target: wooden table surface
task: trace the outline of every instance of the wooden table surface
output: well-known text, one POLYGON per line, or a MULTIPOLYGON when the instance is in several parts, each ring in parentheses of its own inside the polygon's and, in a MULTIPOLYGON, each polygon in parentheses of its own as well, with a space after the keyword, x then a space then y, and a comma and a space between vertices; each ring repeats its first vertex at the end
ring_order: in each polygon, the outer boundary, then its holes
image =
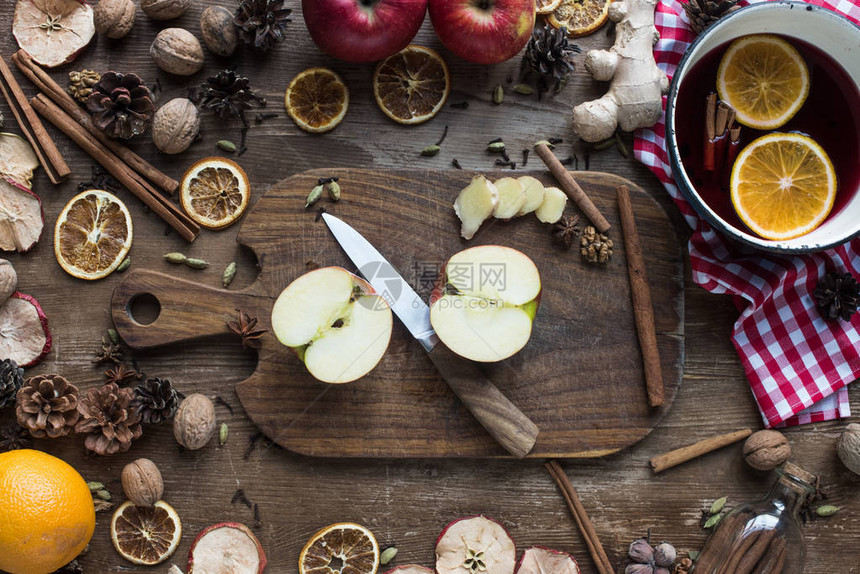
MULTIPOLYGON (((261 524, 256 531, 269 557, 268 573, 295 573, 301 545, 320 527, 337 521, 355 521, 371 527, 382 545, 400 549, 394 564, 417 563, 432 567, 435 538, 449 520, 482 513, 502 521, 521 549, 536 543, 574 553, 584 573, 596 572, 583 542, 557 488, 539 461, 331 460, 307 458, 261 443, 245 458, 255 428, 244 415, 232 388, 252 372, 257 357, 227 337, 133 355, 147 375, 170 378, 180 390, 221 396, 233 409, 217 406, 218 420, 229 424, 230 438, 221 449, 215 440, 199 452, 181 452, 168 425, 149 427, 128 453, 103 458, 86 455, 81 437, 36 441, 35 446, 69 460, 87 479, 105 482, 118 501, 124 500, 118 477, 124 464, 138 457, 152 458, 165 475, 165 499, 180 512, 185 535, 172 561, 183 566, 192 539, 206 525, 227 520, 254 524, 251 510, 229 501, 238 487, 260 508, 261 524)), ((410 167, 447 168, 456 157, 465 168, 491 169, 494 157, 483 152, 487 141, 503 136, 519 161, 519 150, 549 136, 565 138, 557 150, 561 157, 576 152, 583 170, 584 153, 568 126, 572 104, 599 96, 605 87, 589 79, 579 65, 566 89, 554 99, 513 94, 520 59, 489 67, 468 64, 442 49, 427 21, 415 41, 439 49, 450 66, 453 87, 449 102, 469 101, 468 110, 445 108, 434 121, 407 129, 388 120, 372 101, 372 65, 349 65, 324 56, 310 41, 296 0, 288 40, 264 58, 240 49, 229 62, 207 54, 204 71, 184 80, 157 71, 147 52, 159 27, 180 26, 199 34, 199 13, 209 4, 233 5, 232 0, 200 1, 179 21, 157 25, 140 13, 130 36, 118 42, 99 38, 71 65, 52 73, 64 85, 67 70, 86 68, 137 73, 149 82, 161 81, 160 102, 183 96, 208 75, 231 64, 248 77, 279 117, 251 127, 247 153, 238 159, 250 175, 255 202, 274 182, 305 169, 332 167, 410 167), (342 125, 326 136, 308 136, 293 125, 280 104, 287 82, 301 69, 327 65, 342 74, 351 92, 350 109, 342 125), (450 129, 439 156, 424 159, 417 152, 439 138, 446 125, 450 129), (499 83, 507 89, 502 106, 491 103, 491 90, 499 83)), ((712 296, 692 283, 686 270, 686 375, 674 405, 658 429, 638 444, 608 458, 564 462, 613 564, 623 572, 627 543, 651 530, 653 540, 673 542, 680 551, 700 548, 706 534, 699 526, 700 510, 722 495, 732 504, 764 495, 774 477, 745 467, 738 444, 656 476, 647 464, 651 456, 720 433, 762 424, 729 337, 737 311, 728 297, 712 296)), ((7 255, 19 273, 19 289, 38 298, 49 318, 55 345, 47 360, 28 373, 58 372, 85 389, 101 382, 103 369, 91 362, 109 322, 108 303, 121 274, 91 284, 67 276, 54 260, 52 234, 55 218, 81 182, 90 181, 92 161, 63 135, 48 127, 74 171, 70 180, 54 188, 40 169, 34 185, 44 204, 46 223, 43 239, 31 253, 7 255)), ((807 573, 860 573, 860 496, 860 477, 850 474, 837 459, 834 444, 846 421, 787 429, 796 462, 819 475, 830 502, 843 508, 835 517, 817 520, 804 527, 808 548, 807 573)), ((126 190, 118 192, 134 216, 135 240, 131 253, 132 268, 164 271, 215 286, 229 261, 240 265, 233 289, 250 284, 256 274, 253 254, 235 243, 238 225, 221 232, 204 231, 191 246, 175 235, 126 190), (174 250, 206 259, 211 267, 203 271, 168 266, 161 255, 174 250)), ((180 157, 159 155, 146 135, 131 146, 175 178, 199 157, 219 154, 214 142, 221 139, 240 140, 239 121, 223 123, 205 116, 201 141, 180 157)), ((615 173, 638 183, 666 206, 684 238, 688 233, 658 182, 646 168, 612 149, 590 154, 590 169, 615 173)), ((81 562, 86 573, 167 571, 166 565, 150 569, 133 567, 114 552, 109 539, 109 513, 99 513, 93 542, 81 562)), ((610 46, 612 37, 602 30, 577 42, 584 49, 610 46)), ((0 52, 7 60, 17 47, 8 32, 0 37, 0 52)), ((7 0, 0 7, 0 20, 9 28, 15 2, 7 0)), ((8 131, 19 132, 5 102, 1 103, 8 131)), ((860 391, 851 390, 853 408, 860 413, 860 391)), ((13 421, 12 411, 0 412, 0 424, 13 421)), ((541 165, 533 155, 528 167, 541 165)), ((21 78, 27 94, 34 90, 21 78)))

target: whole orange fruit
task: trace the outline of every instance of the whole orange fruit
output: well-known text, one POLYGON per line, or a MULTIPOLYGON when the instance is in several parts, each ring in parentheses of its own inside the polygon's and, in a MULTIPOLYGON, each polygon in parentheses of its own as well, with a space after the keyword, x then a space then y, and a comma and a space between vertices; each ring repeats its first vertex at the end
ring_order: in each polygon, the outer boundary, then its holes
POLYGON ((82 552, 92 537, 95 526, 95 512, 91 494, 85 481, 75 469, 60 459, 37 450, 21 449, 0 454, 0 570, 15 574, 47 574, 62 567, 82 552))

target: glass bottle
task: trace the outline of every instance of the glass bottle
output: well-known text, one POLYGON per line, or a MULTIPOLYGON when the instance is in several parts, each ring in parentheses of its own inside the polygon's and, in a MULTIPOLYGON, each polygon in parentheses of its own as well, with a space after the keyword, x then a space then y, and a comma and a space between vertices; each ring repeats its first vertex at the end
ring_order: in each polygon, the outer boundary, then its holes
POLYGON ((788 462, 782 470, 777 470, 779 478, 766 498, 757 502, 742 504, 725 515, 704 546, 690 574, 799 574, 803 572, 805 548, 799 517, 800 508, 808 496, 815 491, 813 485, 815 476, 788 462))

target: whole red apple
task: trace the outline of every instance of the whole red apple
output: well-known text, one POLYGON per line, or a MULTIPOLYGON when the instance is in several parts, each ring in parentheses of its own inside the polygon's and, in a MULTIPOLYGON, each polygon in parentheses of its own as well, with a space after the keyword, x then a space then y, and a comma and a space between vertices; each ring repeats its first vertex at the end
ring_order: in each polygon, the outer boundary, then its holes
POLYGON ((527 43, 534 27, 536 10, 534 0, 429 0, 429 12, 433 26, 442 43, 451 51, 467 61, 482 64, 495 64, 509 59, 516 55, 527 43))
POLYGON ((306 25, 315 43, 326 53, 341 60, 357 63, 378 61, 398 52, 407 46, 420 28, 425 16, 428 0, 302 0, 302 9, 306 25))

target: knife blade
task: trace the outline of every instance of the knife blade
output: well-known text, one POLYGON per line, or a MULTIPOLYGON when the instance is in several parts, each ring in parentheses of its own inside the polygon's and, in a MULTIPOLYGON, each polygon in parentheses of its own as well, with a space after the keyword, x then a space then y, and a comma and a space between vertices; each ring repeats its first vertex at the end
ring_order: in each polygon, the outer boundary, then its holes
POLYGON ((340 219, 328 213, 323 213, 322 217, 335 239, 361 274, 385 300, 413 337, 417 339, 449 386, 478 421, 502 447, 517 458, 523 458, 531 451, 536 441, 540 429, 515 405, 470 361, 456 354, 439 341, 430 323, 429 307, 380 252, 356 230, 340 219))

